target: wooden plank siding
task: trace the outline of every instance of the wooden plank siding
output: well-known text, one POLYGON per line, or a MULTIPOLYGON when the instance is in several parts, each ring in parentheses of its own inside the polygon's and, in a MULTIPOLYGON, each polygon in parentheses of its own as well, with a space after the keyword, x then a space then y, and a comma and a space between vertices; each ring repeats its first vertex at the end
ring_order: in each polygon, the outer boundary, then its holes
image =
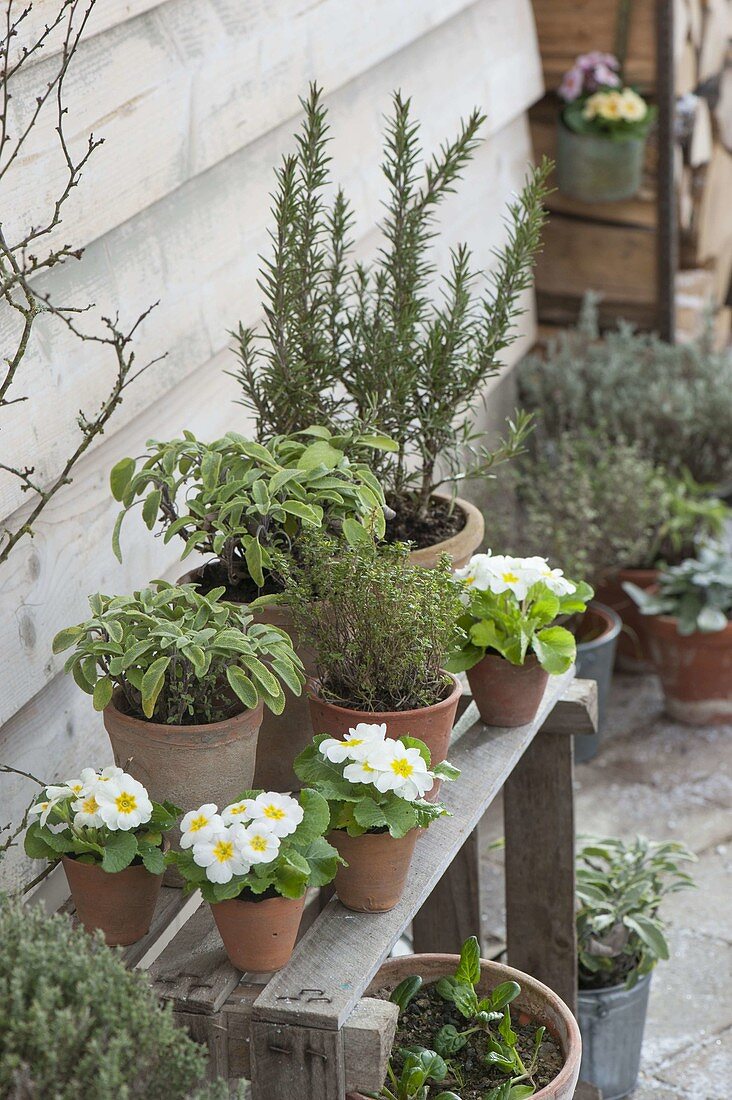
MULTIPOLYGON (((88 167, 66 224, 64 238, 88 244, 82 261, 44 277, 46 286, 69 301, 92 300, 131 319, 153 299, 162 299, 140 333, 138 357, 170 353, 131 388, 104 436, 75 469, 74 481, 56 496, 36 527, 36 538, 20 543, 0 575, 0 656, 4 673, 0 707, 0 760, 50 778, 71 774, 85 762, 109 759, 106 735, 88 700, 60 671, 63 661, 49 652, 54 632, 84 615, 89 591, 128 591, 155 576, 177 576, 176 551, 153 538, 134 515, 123 529, 124 565, 115 562, 109 543, 116 507, 106 488, 109 469, 123 455, 139 453, 148 437, 168 438, 186 427, 211 438, 231 428, 248 429, 243 409, 235 405, 236 383, 223 372, 233 364, 228 329, 259 316, 258 253, 265 249, 272 171, 297 125, 296 98, 313 78, 325 84, 333 131, 334 174, 351 196, 358 216, 355 231, 360 256, 374 254, 384 191, 378 166, 383 117, 395 87, 413 96, 428 152, 449 134, 475 103, 488 111, 485 139, 459 190, 445 202, 436 260, 444 271, 452 243, 468 239, 479 267, 489 268, 492 250, 504 240, 503 215, 507 198, 519 188, 532 154, 525 112, 544 90, 529 0, 413 0, 397 5, 385 2, 357 28, 349 0, 291 1, 275 6, 236 0, 131 0, 123 5, 100 4, 106 14, 82 49, 69 112, 79 141, 90 126, 108 139, 88 167)), ((33 400, 7 411, 0 436, 2 452, 32 457, 40 481, 52 479, 70 448, 78 408, 94 409, 107 391, 113 365, 43 322, 30 350, 23 385, 33 400)), ((12 192, 2 197, 4 219, 27 214, 28 196, 52 178, 42 142, 30 152, 12 192)), ((0 824, 18 819, 34 788, 23 781, 0 776, 0 824)), ((6 478, 0 482, 0 513, 14 525, 24 514, 18 487, 6 478)), ((13 886, 29 876, 29 864, 16 849, 0 865, 0 883, 13 886)), ((527 295, 522 341, 505 359, 510 366, 535 331, 532 297, 527 295)), ((8 340, 10 319, 0 310, 0 347, 8 340)))

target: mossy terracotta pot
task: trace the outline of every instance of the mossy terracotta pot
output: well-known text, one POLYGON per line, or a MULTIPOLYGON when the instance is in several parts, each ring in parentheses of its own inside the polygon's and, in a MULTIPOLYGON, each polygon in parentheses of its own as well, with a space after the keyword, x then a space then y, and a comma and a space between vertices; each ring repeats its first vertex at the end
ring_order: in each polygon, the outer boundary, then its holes
MULTIPOLYGON (((464 516, 464 524, 457 533, 432 545, 413 550, 410 555, 410 562, 423 567, 435 568, 442 554, 447 554, 451 557, 454 570, 465 566, 482 542, 484 534, 484 518, 479 509, 467 500, 458 497, 453 500, 455 509, 464 516)), ((433 497, 438 500, 450 502, 454 499, 448 494, 434 493, 433 497)))
POLYGON ((732 723, 732 621, 722 631, 711 633, 696 632, 685 637, 677 632, 677 619, 665 616, 647 616, 647 625, 650 650, 663 688, 666 713, 675 720, 694 726, 732 723))
POLYGON ((88 864, 64 855, 62 862, 79 921, 87 931, 102 930, 107 946, 127 946, 136 942, 147 934, 151 924, 164 875, 153 875, 140 863, 115 873, 105 872, 99 864, 88 864))
MULTIPOLYGON (((294 758, 312 741, 313 733, 307 699, 304 692, 299 696, 295 695, 283 684, 286 702, 282 715, 274 715, 269 708, 265 708, 258 738, 254 785, 258 788, 287 792, 299 788, 300 784, 292 768, 294 758)), ((312 651, 300 644, 289 609, 283 606, 272 605, 254 613, 255 621, 269 624, 284 630, 290 637, 295 650, 305 666, 306 675, 315 675, 315 666, 312 651)), ((178 583, 199 583, 204 569, 196 569, 183 575, 178 583)))
POLYGON ((647 632, 647 617, 642 615, 637 605, 622 587, 624 582, 631 582, 646 591, 657 582, 659 572, 655 569, 622 569, 599 585, 596 594, 597 600, 609 607, 619 615, 622 621, 623 628, 618 638, 616 653, 616 667, 622 671, 644 673, 654 670, 650 653, 647 632))
MULTIPOLYGON (((558 1044, 564 1057, 564 1065, 553 1081, 535 1093, 532 1100, 572 1100, 578 1082, 582 1052, 582 1045, 578 1025, 570 1010, 551 989, 531 976, 499 963, 481 960, 481 976, 478 989, 479 994, 487 994, 503 982, 514 981, 520 985, 522 991, 514 1004, 519 1011, 521 1022, 543 1025, 558 1044)), ((403 980, 414 975, 420 975, 426 983, 433 983, 454 973, 459 962, 458 955, 436 954, 422 954, 389 959, 383 964, 364 996, 383 995, 384 991, 390 992, 403 980)), ((366 1100, 361 1093, 348 1094, 347 1100, 366 1100)))
POLYGON ((395 739, 405 735, 420 738, 430 750, 432 764, 436 765, 446 759, 458 704, 462 691, 460 683, 454 675, 447 673, 451 681, 442 700, 428 707, 393 712, 365 711, 337 705, 324 700, 319 693, 319 682, 313 679, 306 685, 313 729, 316 734, 326 733, 341 740, 351 728, 361 723, 376 724, 386 723, 388 736, 395 739))
POLYGON ((403 894, 415 846, 420 830, 414 828, 402 838, 394 838, 387 832, 363 834, 352 838, 345 830, 335 830, 329 834, 329 840, 346 862, 348 866, 339 866, 335 880, 335 891, 344 906, 354 911, 376 913, 389 911, 395 907, 403 894))
POLYGON ((533 720, 540 706, 549 677, 534 655, 529 655, 522 666, 514 665, 497 654, 486 654, 473 668, 467 671, 467 678, 482 721, 485 725, 512 728, 527 724, 533 720))
POLYGON ((637 194, 641 185, 646 139, 642 137, 619 141, 592 134, 580 134, 570 129, 560 118, 558 128, 557 155, 557 183, 562 194, 585 203, 606 203, 627 200, 637 194))
POLYGON ((260 900, 241 898, 230 899, 211 905, 212 913, 227 954, 233 966, 242 971, 269 972, 278 970, 285 966, 293 952, 302 916, 305 900, 305 895, 299 899, 290 899, 279 896, 260 900))

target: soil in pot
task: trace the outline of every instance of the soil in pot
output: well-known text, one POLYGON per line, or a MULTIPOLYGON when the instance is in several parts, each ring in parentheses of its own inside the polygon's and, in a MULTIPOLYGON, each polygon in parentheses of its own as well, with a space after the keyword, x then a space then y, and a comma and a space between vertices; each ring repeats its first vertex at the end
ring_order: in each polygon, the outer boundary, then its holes
POLYGON ((272 890, 258 897, 251 894, 213 904, 211 909, 227 954, 233 966, 242 971, 271 972, 283 968, 291 957, 296 941, 305 902, 305 895, 298 899, 285 898, 272 890))
POLYGON ((339 866, 335 879, 334 888, 342 904, 353 911, 378 913, 392 910, 398 903, 404 890, 419 830, 414 828, 402 838, 394 838, 387 831, 368 833, 352 838, 345 830, 336 830, 329 834, 328 839, 346 862, 348 866, 339 866))
POLYGON ((664 616, 648 616, 647 624, 650 649, 664 690, 666 712, 675 720, 691 725, 713 725, 732 722, 732 621, 722 631, 711 633, 696 632, 685 637, 678 633, 676 619, 664 616))
POLYGON ((434 493, 430 499, 431 507, 426 517, 416 517, 410 498, 390 498, 388 504, 397 513, 387 524, 386 538, 391 542, 410 541, 415 545, 410 558, 414 563, 426 567, 434 567, 442 553, 450 554, 455 569, 465 565, 481 544, 484 533, 484 522, 482 514, 473 504, 459 497, 454 499, 448 494, 434 493))
POLYGON ((100 865, 83 863, 73 857, 64 855, 62 862, 80 923, 89 933, 100 928, 108 946, 128 946, 143 938, 149 931, 164 875, 153 875, 140 863, 135 863, 120 872, 112 873, 104 871, 100 865))
POLYGON ((539 709, 548 681, 548 673, 542 669, 535 655, 529 655, 523 665, 514 665, 498 654, 488 652, 466 675, 483 723, 490 726, 514 728, 531 722, 539 709))

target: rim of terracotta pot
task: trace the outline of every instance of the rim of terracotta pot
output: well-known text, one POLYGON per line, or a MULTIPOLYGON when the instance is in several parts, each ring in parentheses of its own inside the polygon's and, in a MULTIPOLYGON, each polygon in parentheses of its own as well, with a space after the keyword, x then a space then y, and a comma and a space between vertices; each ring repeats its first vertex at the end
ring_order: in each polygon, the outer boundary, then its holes
MULTIPOLYGON (((576 1019, 568 1007, 552 989, 530 975, 503 964, 481 958, 481 979, 485 972, 494 972, 499 981, 512 980, 518 983, 522 991, 530 991, 551 1006, 555 1013, 563 1018, 567 1029, 567 1049, 562 1048, 565 1064, 552 1081, 534 1094, 533 1100, 547 1100, 560 1088, 569 1088, 574 1077, 579 1074, 582 1047, 580 1030, 576 1019)), ((402 956, 386 960, 365 992, 364 996, 371 995, 387 984, 391 975, 396 976, 408 963, 413 973, 423 972, 425 967, 443 972, 425 977, 425 981, 436 981, 439 977, 453 973, 459 961, 457 954, 424 953, 410 956, 402 956)), ((522 1001, 520 996, 515 1003, 520 1007, 522 1001)), ((562 1045, 558 1037, 554 1036, 557 1041, 562 1045)), ((356 1091, 352 1095, 360 1095, 356 1091)))
POLYGON ((401 717, 409 718, 429 712, 433 714, 449 708, 462 694, 462 686, 456 675, 441 669, 453 682, 452 690, 441 700, 426 707, 416 708, 400 711, 366 711, 333 703, 321 697, 318 691, 320 680, 314 677, 309 678, 305 686, 308 698, 343 714, 356 716, 357 721, 367 721, 376 717, 397 714, 401 717))
POLYGON ((621 579, 634 580, 639 583, 654 583, 659 574, 659 570, 655 567, 649 568, 636 568, 629 567, 617 569, 616 578, 621 579))
POLYGON ((539 664, 538 657, 532 652, 527 654, 524 661, 521 665, 516 665, 511 662, 501 654, 497 652, 486 652, 481 659, 467 671, 467 676, 481 665, 482 662, 487 660, 518 671, 529 668, 533 668, 539 664))
POLYGON ((458 532, 444 540, 411 551, 410 558, 412 562, 419 564, 437 557, 443 553, 453 556, 456 551, 461 551, 460 557, 464 556, 464 547, 466 543, 474 543, 475 547, 479 546, 484 534, 484 518, 482 513, 472 502, 460 497, 453 497, 448 493, 435 492, 431 495, 436 499, 451 502, 465 514, 465 523, 458 532))
POLYGON ((728 620, 725 628, 721 631, 709 632, 696 631, 689 635, 680 635, 677 629, 678 619, 672 616, 662 615, 646 616, 648 628, 653 632, 667 638, 672 636, 678 640, 678 644, 683 645, 691 644, 695 646, 702 646, 718 648, 724 648, 732 644, 732 620, 728 620))
POLYGON ((610 607, 598 601, 593 600, 588 605, 587 611, 591 611, 605 623, 602 633, 597 637, 585 642, 577 640, 577 648, 582 648, 583 652, 587 652, 604 645, 618 637, 622 629, 623 624, 621 616, 610 607))
POLYGON ((188 745, 199 742, 198 734, 201 729, 214 734, 219 733, 223 734, 233 729, 232 736, 217 738, 217 744, 220 745, 240 739, 237 734, 240 729, 249 725, 259 727, 263 716, 263 703, 261 699, 256 708, 244 710, 227 719, 217 722, 182 725, 159 723, 138 718, 128 714, 117 706, 116 702, 123 694, 120 688, 117 688, 104 712, 105 717, 109 714, 113 721, 132 729, 139 735, 143 734, 151 740, 163 742, 172 745, 188 745))

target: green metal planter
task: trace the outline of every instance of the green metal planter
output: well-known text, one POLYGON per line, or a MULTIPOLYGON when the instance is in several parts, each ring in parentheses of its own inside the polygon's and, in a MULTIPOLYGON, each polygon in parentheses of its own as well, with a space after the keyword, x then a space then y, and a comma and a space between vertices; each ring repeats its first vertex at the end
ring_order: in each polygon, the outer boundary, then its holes
POLYGON ((560 192, 566 196, 587 203, 611 202, 622 201, 632 197, 640 190, 646 138, 642 137, 616 141, 591 134, 579 134, 569 129, 560 118, 558 125, 557 160, 557 179, 560 192))

